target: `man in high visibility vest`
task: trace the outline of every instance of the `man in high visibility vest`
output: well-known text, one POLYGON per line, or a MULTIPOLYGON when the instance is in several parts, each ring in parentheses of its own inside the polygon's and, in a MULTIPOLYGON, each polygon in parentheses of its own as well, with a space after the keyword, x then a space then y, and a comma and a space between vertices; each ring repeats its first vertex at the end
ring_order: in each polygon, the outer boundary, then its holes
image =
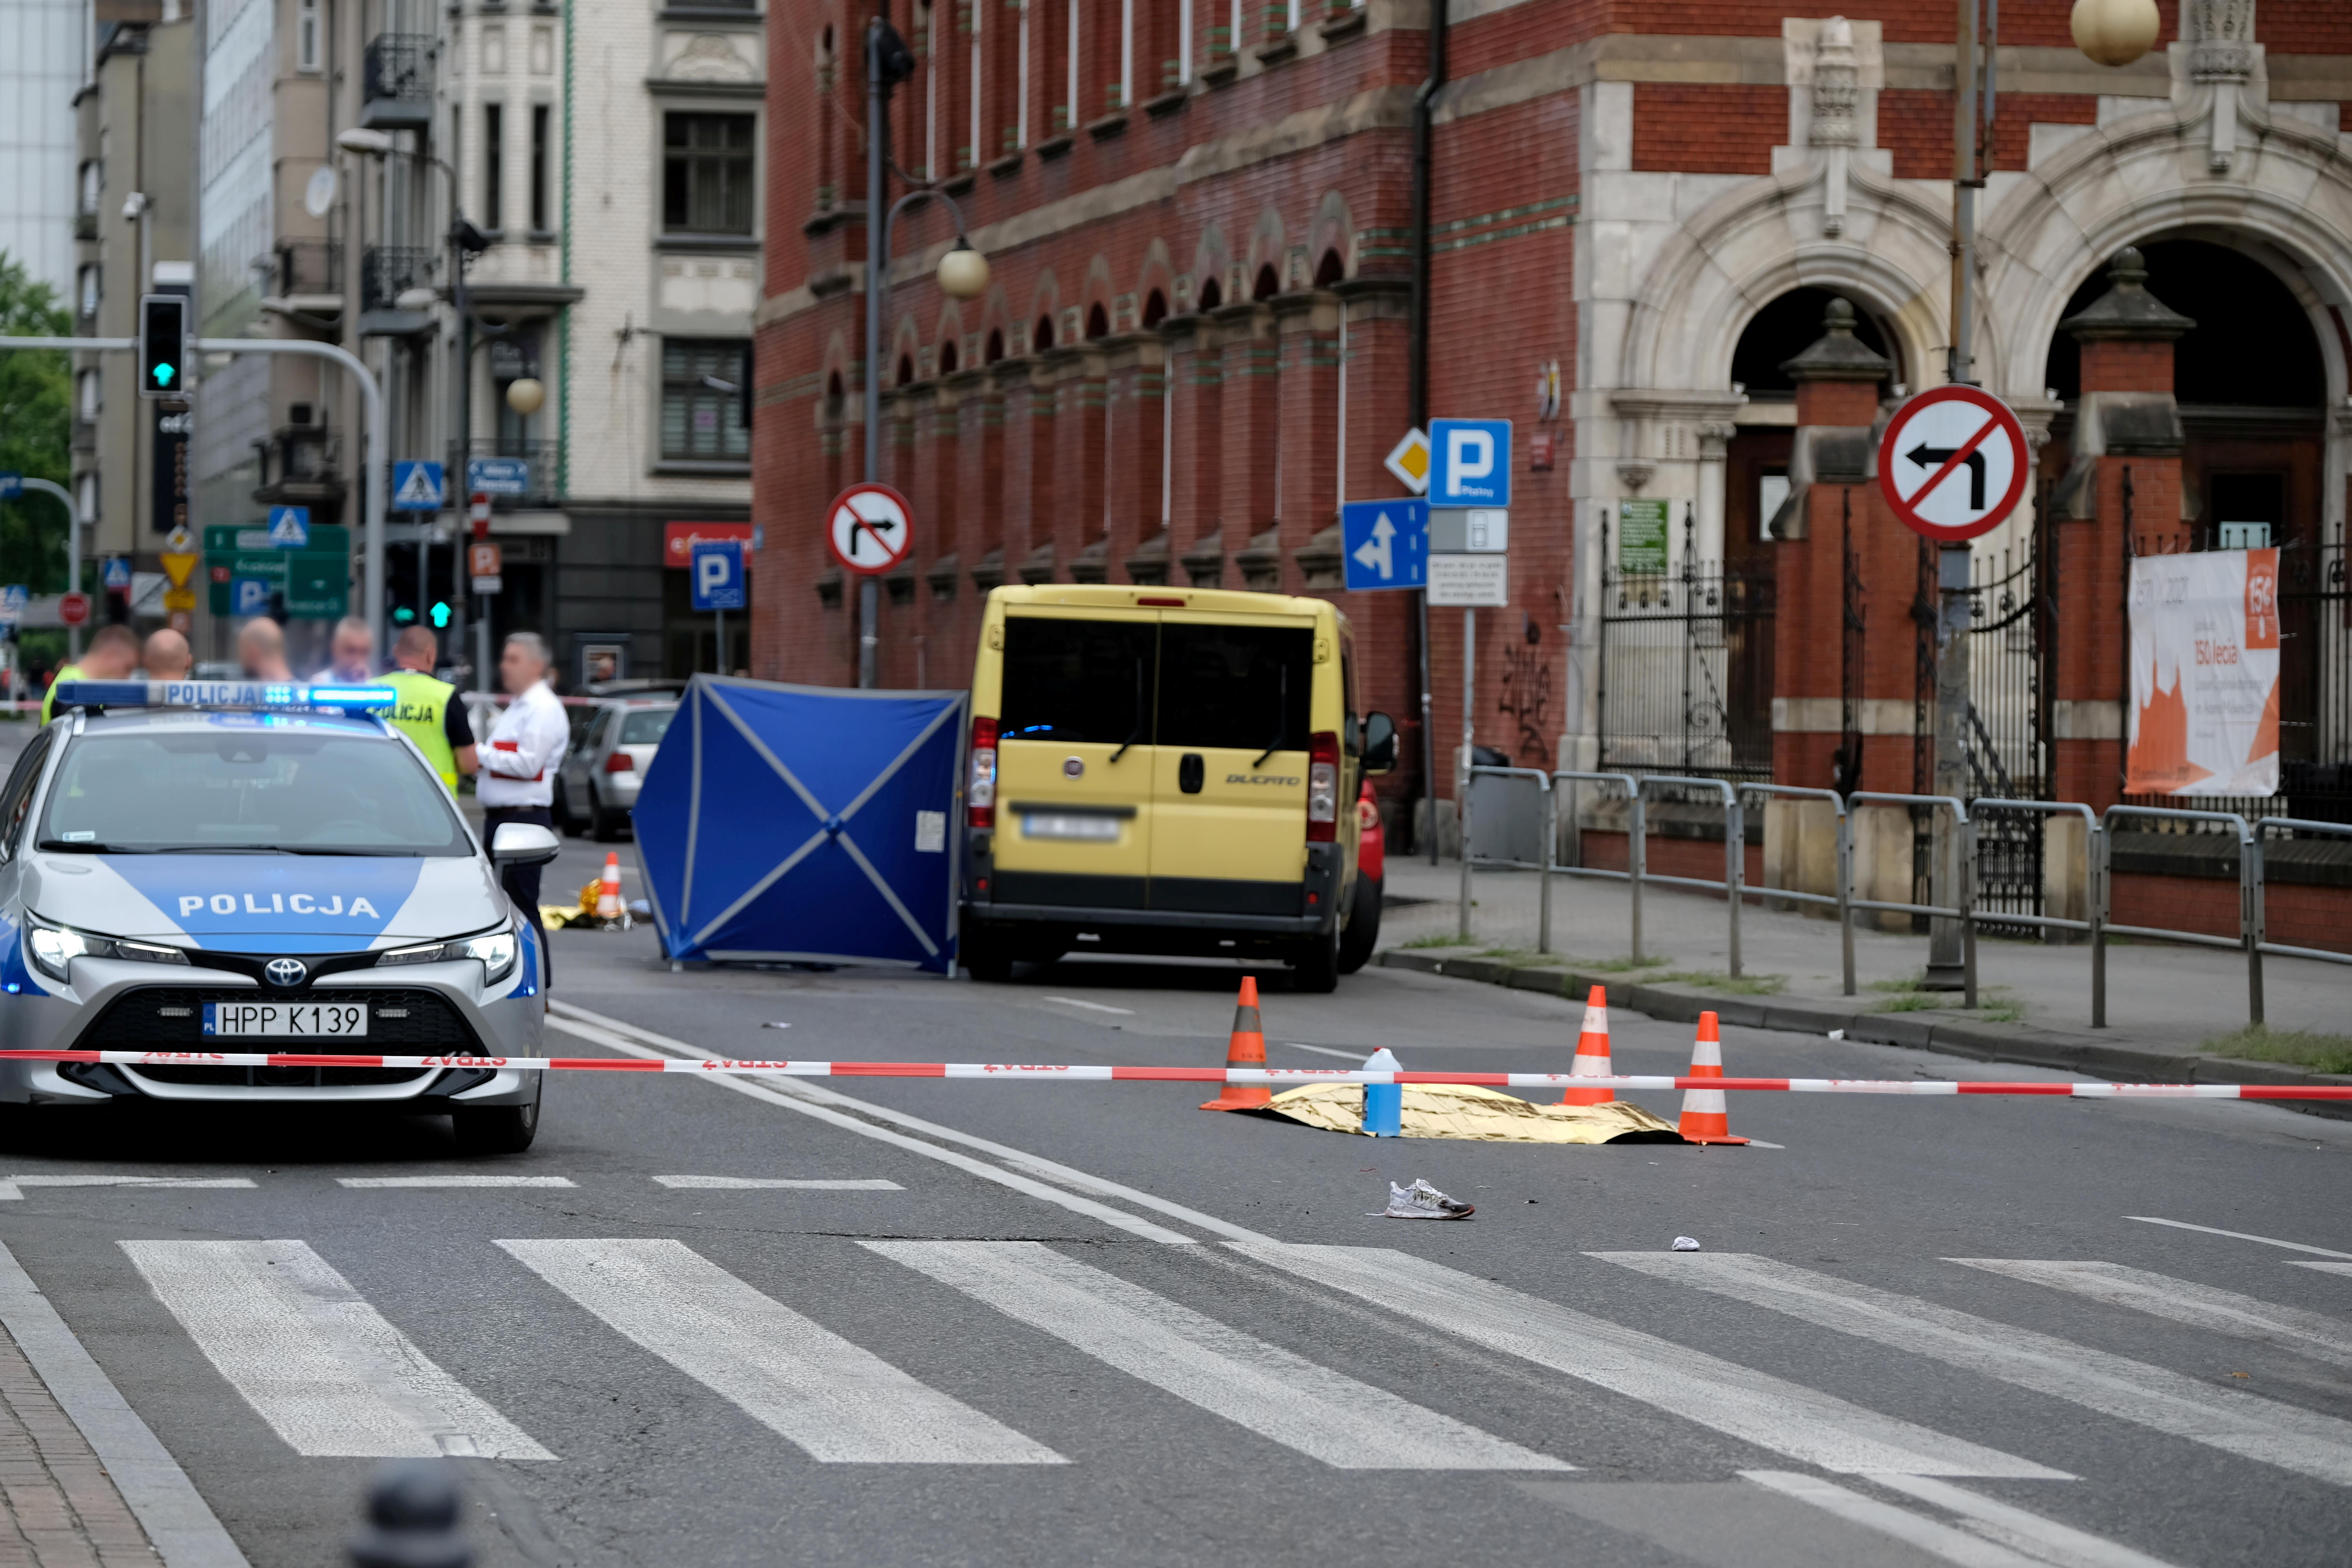
POLYGON ((129 626, 112 622, 99 628, 80 662, 65 665, 57 671, 41 706, 40 721, 45 725, 53 719, 58 686, 77 679, 100 680, 122 680, 133 676, 140 656, 140 644, 136 634, 129 626))
POLYGON ((472 775, 479 770, 476 744, 464 708, 455 688, 430 674, 438 650, 435 632, 421 626, 410 626, 399 635, 394 647, 394 669, 381 680, 399 693, 399 702, 391 721, 417 745, 454 795, 460 775, 472 775))

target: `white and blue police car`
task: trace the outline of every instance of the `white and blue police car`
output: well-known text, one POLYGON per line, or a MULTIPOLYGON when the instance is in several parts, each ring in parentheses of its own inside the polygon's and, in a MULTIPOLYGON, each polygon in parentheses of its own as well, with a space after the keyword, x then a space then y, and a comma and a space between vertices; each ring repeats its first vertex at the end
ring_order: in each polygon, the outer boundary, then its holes
MULTIPOLYGON (((508 823, 486 850, 416 747, 375 712, 396 703, 392 689, 233 682, 69 681, 59 686, 56 719, 27 744, 0 791, 0 1046, 10 1049, 519 1057, 540 1055, 545 1007, 543 957, 533 929, 501 889, 499 865, 551 860, 560 842, 546 827, 508 823)), ((355 1103, 450 1117, 460 1146, 476 1152, 520 1152, 537 1131, 542 1074, 499 1068, 244 1068, 192 1061, 133 1065, 0 1060, 0 1101, 58 1105, 121 1101, 355 1103)))

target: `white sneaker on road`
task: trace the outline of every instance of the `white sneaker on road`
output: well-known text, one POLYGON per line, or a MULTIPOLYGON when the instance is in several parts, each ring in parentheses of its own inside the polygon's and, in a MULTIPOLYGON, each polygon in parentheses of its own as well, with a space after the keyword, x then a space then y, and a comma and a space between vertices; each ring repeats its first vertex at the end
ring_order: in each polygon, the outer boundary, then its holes
POLYGON ((1466 1218, 1475 1211, 1474 1205, 1453 1199, 1423 1179, 1417 1178, 1409 1189, 1391 1183, 1390 1202, 1384 1212, 1385 1217, 1451 1220, 1466 1218))

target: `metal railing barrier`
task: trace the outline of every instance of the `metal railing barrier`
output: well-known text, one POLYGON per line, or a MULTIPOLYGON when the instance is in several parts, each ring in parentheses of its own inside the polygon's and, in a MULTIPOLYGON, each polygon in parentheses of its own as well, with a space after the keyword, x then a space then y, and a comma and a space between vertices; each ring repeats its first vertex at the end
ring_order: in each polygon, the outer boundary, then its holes
POLYGON ((2105 991, 2104 963, 2101 956, 2105 916, 2104 860, 2100 848, 2102 825, 2087 805, 2082 803, 2018 800, 1981 797, 1970 802, 1970 809, 1979 816, 1987 811, 2006 810, 2049 816, 2079 814, 2087 826, 2084 851, 2085 904, 2089 919, 2080 921, 2052 916, 2004 911, 1999 918, 2004 922, 2087 932, 2093 951, 2091 1015, 2092 1027, 2105 1027, 2105 991))
POLYGON ((2291 831, 2352 836, 2352 824, 2287 817, 2263 817, 2252 826, 2256 871, 2252 890, 2252 907, 2256 940, 2252 948, 2252 959, 2258 975, 2262 954, 2268 953, 2352 965, 2352 954, 2271 942, 2267 940, 2266 919, 2267 856, 2265 832, 2274 828, 2291 831))
POLYGON ((1549 938, 1551 879, 1552 873, 1628 881, 1631 895, 1630 954, 1637 964, 1643 957, 1643 908, 1642 887, 1645 867, 1645 816, 1640 784, 1631 774, 1605 772, 1556 771, 1551 775, 1555 828, 1546 854, 1554 863, 1547 867, 1540 893, 1540 927, 1549 938), (1563 782, 1612 784, 1622 790, 1632 807, 1628 838, 1628 868, 1624 871, 1557 864, 1558 786, 1563 782))
POLYGON ((1856 995, 1854 944, 1850 900, 1852 846, 1850 816, 1845 798, 1832 789, 1746 782, 1738 786, 1741 793, 1828 801, 1835 810, 1835 893, 1825 895, 1788 889, 1753 889, 1759 898, 1780 898, 1835 908, 1840 930, 1843 994, 1856 995))
POLYGON ((2263 1022, 2262 957, 2262 865, 2259 843, 2242 816, 2233 812, 2213 812, 2179 808, 2116 805, 2104 813, 2099 838, 2101 865, 2095 894, 2099 903, 2101 933, 2093 942, 2094 995, 2103 1005, 2105 988, 2105 935, 2120 934, 2243 951, 2248 960, 2249 1022, 2263 1022), (2241 904, 2239 937, 2235 941, 2201 932, 2116 924, 2107 905, 2111 887, 2114 823, 2119 817, 2204 821, 2232 826, 2238 837, 2241 904))
MULTIPOLYGON (((1473 764, 1469 769, 1457 813, 1461 840, 1461 858, 1458 934, 1465 942, 1471 938, 1472 879, 1474 863, 1548 872, 1554 858, 1550 776, 1540 769, 1473 764), (1530 862, 1502 857, 1473 857, 1471 829, 1472 816, 1471 785, 1478 777, 1530 779, 1537 784, 1541 801, 1544 827, 1541 861, 1530 862)), ((1543 900, 1539 915, 1539 951, 1549 952, 1549 900, 1543 900)))
POLYGON ((1976 847, 1975 826, 1965 805, 1958 797, 1891 793, 1856 792, 1848 797, 1850 805, 1902 805, 1948 808, 1953 813, 1958 842, 1958 903, 1954 906, 1927 905, 1848 898, 1848 908, 1959 919, 1962 927, 1964 1007, 1973 1010, 1978 1005, 1978 962, 1974 897, 1976 847))
POLYGON ((1646 792, 1652 785, 1717 791, 1725 815, 1726 867, 1722 881, 1647 872, 1645 849, 1643 854, 1644 879, 1659 883, 1710 889, 1719 888, 1726 891, 1727 910, 1728 973, 1734 980, 1742 976, 1740 911, 1743 894, 1745 838, 1743 809, 1733 785, 1722 779, 1669 775, 1645 775, 1640 779, 1639 789, 1646 792))

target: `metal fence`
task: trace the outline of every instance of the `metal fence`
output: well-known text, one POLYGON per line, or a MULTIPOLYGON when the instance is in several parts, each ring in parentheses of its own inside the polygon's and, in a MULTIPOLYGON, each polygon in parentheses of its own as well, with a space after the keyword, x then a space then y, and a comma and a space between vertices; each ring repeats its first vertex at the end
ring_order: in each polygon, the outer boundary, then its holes
POLYGON ((1551 879, 1559 874, 1625 881, 1631 896, 1630 950, 1637 963, 1643 955, 1643 889, 1651 883, 1722 891, 1726 895, 1728 973, 1741 974, 1740 909, 1746 900, 1805 901, 1836 908, 1843 952, 1843 994, 1856 994, 1852 911, 1878 910, 1958 920, 1963 936, 1964 1008, 1978 1005, 1978 932, 1986 924, 1974 877, 1963 870, 1952 904, 1866 900, 1854 895, 1850 805, 1902 806, 1949 817, 1965 847, 1974 843, 1985 822, 2013 814, 2030 820, 2063 814, 2084 821, 2084 872, 2089 894, 2087 920, 2011 915, 2015 923, 2088 934, 2092 1027, 2106 1027, 2106 952, 2109 934, 2239 951, 2246 955, 2249 1023, 2264 1022, 2263 958, 2272 954, 2352 966, 2352 954, 2271 942, 2265 919, 2265 847, 2270 841, 2309 836, 2352 836, 2352 825, 2273 816, 2251 822, 2237 813, 2117 805, 2101 816, 2084 804, 1987 797, 1967 804, 1955 797, 1859 792, 1842 800, 1835 793, 1760 784, 1733 784, 1712 779, 1635 776, 1607 773, 1480 767, 1470 768, 1471 778, 1524 778, 1539 788, 1546 827, 1556 822, 1560 785, 1580 782, 1612 785, 1630 800, 1628 868, 1622 871, 1557 864, 1555 834, 1545 832, 1541 862, 1482 858, 1472 853, 1465 826, 1457 931, 1465 941, 1473 937, 1474 871, 1478 865, 1531 870, 1540 874, 1538 952, 1549 952, 1551 879), (2231 833, 2237 839, 2240 910, 2237 936, 2115 923, 2111 920, 2112 849, 2117 820, 2168 819, 2231 833), (1738 851, 1744 797, 1753 795, 1824 798, 1836 805, 1835 888, 1831 895, 1747 885, 1738 851), (1720 880, 1653 872, 1647 868, 1645 798, 1653 785, 1720 795, 1727 847, 1724 877, 1720 880))
POLYGON ((1679 549, 1674 548, 1676 525, 1668 522, 1665 541, 1643 540, 1630 552, 1605 510, 1601 531, 1602 613, 1598 679, 1600 763, 1603 770, 1631 769, 1735 780, 1769 780, 1772 768, 1775 585, 1769 571, 1750 572, 1697 557, 1695 517, 1687 505, 1679 524, 1679 549))

